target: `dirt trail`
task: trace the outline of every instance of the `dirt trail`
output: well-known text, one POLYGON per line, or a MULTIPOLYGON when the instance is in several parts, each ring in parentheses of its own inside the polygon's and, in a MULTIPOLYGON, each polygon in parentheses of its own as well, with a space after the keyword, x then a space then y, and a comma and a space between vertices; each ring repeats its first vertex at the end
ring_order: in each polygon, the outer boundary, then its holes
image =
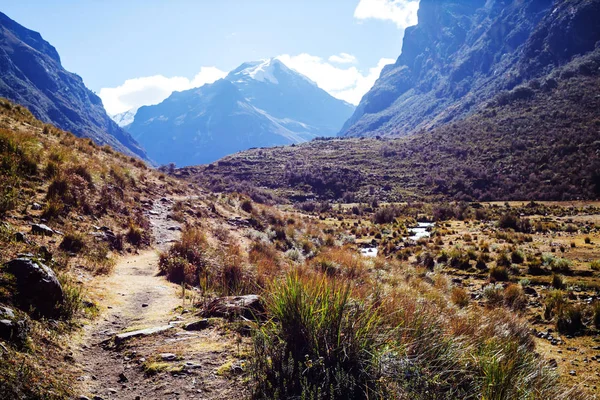
POLYGON ((181 324, 195 320, 192 314, 183 312, 182 289, 158 275, 158 250, 165 250, 170 243, 179 237, 179 224, 166 218, 172 206, 172 200, 163 199, 155 202, 148 214, 157 243, 154 249, 144 251, 139 254, 121 258, 111 276, 98 279, 94 287, 100 298, 101 316, 85 328, 79 350, 75 352, 75 358, 82 368, 83 374, 79 379, 82 393, 96 399, 137 399, 240 398, 243 391, 233 385, 232 380, 222 377, 218 369, 231 360, 235 345, 226 341, 216 327, 199 332, 188 332, 181 329, 181 324), (173 325, 172 329, 158 334, 130 339, 116 347, 113 338, 119 333, 167 325, 173 325), (148 373, 148 368, 156 373, 148 373))

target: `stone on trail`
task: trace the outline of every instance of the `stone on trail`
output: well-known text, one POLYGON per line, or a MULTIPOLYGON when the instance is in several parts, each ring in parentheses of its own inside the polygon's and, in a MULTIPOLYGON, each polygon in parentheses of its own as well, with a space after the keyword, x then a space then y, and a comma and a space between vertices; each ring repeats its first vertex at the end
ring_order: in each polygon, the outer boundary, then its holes
POLYGON ((129 339, 142 336, 147 336, 163 332, 173 328, 173 325, 164 325, 166 326, 161 326, 143 329, 124 333, 117 334, 114 339, 116 345, 120 344, 129 339))

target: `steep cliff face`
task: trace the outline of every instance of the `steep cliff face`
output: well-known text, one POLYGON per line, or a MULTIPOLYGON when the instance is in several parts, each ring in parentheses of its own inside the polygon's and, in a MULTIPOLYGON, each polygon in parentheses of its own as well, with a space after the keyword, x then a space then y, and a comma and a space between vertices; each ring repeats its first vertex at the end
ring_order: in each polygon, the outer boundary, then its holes
POLYGON ((405 33, 402 53, 395 64, 385 67, 375 85, 363 98, 352 117, 344 125, 341 134, 345 136, 406 135, 418 129, 436 126, 464 117, 480 108, 488 100, 503 90, 510 90, 527 80, 545 76, 555 68, 568 62, 572 56, 586 53, 593 50, 600 38, 600 0, 516 0, 510 1, 488 0, 421 0, 418 25, 408 28, 405 33))
POLYGON ((119 151, 146 159, 146 154, 139 144, 126 132, 119 127, 105 112, 101 99, 86 87, 78 75, 68 72, 62 67, 59 55, 55 48, 43 39, 41 35, 22 26, 0 12, 0 96, 25 106, 39 119, 80 136, 91 138, 100 144, 108 144, 119 151))

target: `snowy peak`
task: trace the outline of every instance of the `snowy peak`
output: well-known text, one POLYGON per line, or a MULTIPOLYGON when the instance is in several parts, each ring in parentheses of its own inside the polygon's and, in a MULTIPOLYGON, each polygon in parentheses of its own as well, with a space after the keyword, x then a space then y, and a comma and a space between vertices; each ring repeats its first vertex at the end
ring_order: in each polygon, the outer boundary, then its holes
POLYGON ((138 109, 133 109, 117 114, 109 115, 111 119, 115 122, 121 127, 125 127, 131 124, 134 120, 137 110, 138 109))
POLYGON ((297 78, 301 78, 310 83, 316 86, 314 82, 307 77, 287 67, 283 62, 276 58, 271 58, 269 59, 244 63, 234 70, 229 73, 227 79, 233 82, 240 83, 248 82, 251 80, 264 83, 279 84, 282 77, 284 76, 297 78))

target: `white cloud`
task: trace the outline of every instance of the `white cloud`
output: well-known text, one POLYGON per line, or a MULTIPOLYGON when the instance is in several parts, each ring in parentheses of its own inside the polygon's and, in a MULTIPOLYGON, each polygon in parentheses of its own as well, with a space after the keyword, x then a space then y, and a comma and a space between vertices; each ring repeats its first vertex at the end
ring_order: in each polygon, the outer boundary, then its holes
POLYGON ((360 20, 371 19, 389 20, 394 22, 400 30, 410 26, 417 24, 417 13, 419 5, 419 0, 360 0, 354 12, 354 17, 360 20))
POLYGON ((335 66, 319 57, 304 53, 293 56, 287 54, 276 57, 289 67, 308 77, 316 83, 321 88, 335 97, 346 101, 352 104, 358 104, 363 96, 373 85, 379 76, 382 69, 385 65, 394 63, 396 60, 384 58, 380 59, 377 65, 363 73, 353 66, 345 68, 335 66))
POLYGON ((341 53, 338 55, 333 55, 329 57, 329 61, 333 63, 344 64, 354 64, 357 62, 356 57, 350 54, 346 53, 341 53))
POLYGON ((138 108, 144 105, 158 104, 169 96, 172 92, 185 90, 201 86, 215 81, 226 76, 226 72, 222 71, 215 67, 202 67, 197 75, 191 79, 184 77, 172 77, 170 78, 160 75, 136 78, 127 80, 120 86, 113 88, 102 88, 99 93, 105 108, 109 114, 115 114, 138 108))

